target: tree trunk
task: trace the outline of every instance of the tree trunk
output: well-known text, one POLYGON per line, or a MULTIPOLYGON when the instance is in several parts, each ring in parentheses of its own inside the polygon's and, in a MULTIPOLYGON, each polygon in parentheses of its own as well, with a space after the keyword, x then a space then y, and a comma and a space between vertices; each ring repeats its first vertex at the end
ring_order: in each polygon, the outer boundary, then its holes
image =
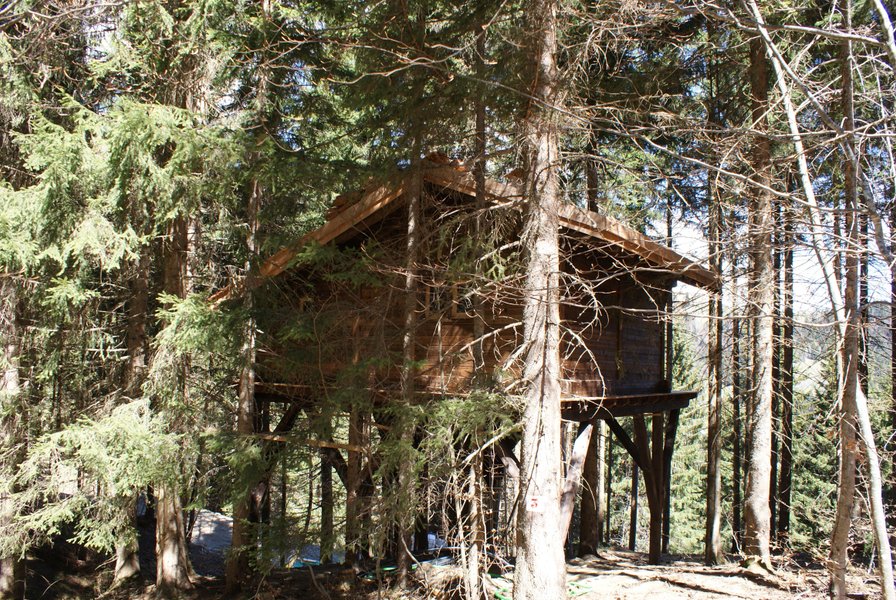
POLYGON ((776 532, 778 493, 777 487, 778 479, 778 447, 780 381, 781 348, 780 323, 780 267, 781 257, 779 244, 780 218, 780 203, 776 201, 773 204, 773 217, 775 221, 772 250, 773 260, 773 295, 772 316, 773 324, 772 353, 773 357, 772 366, 772 392, 771 415, 772 420, 771 437, 770 483, 769 499, 770 519, 770 529, 772 533, 776 532))
POLYGON ((792 481, 793 419, 793 358, 794 354, 793 341, 794 326, 793 297, 794 274, 793 269, 794 252, 793 217, 790 211, 786 209, 784 227, 784 279, 782 296, 783 308, 783 318, 781 330, 781 344, 782 358, 780 371, 781 381, 781 439, 779 481, 778 487, 779 497, 777 529, 779 542, 787 544, 790 526, 790 510, 792 481))
POLYGON ((606 499, 605 504, 606 508, 605 512, 604 539, 604 543, 610 545, 611 535, 612 496, 613 492, 612 486, 613 478, 613 440, 605 426, 607 450, 606 453, 607 457, 606 464, 606 499))
MULTIPOLYGON (((236 421, 236 431, 240 444, 253 445, 252 435, 256 432, 257 412, 255 396, 256 324, 253 313, 254 307, 253 287, 251 280, 258 249, 257 237, 258 227, 258 214, 264 193, 258 180, 253 180, 250 185, 247 210, 246 259, 244 266, 245 292, 243 299, 243 307, 248 317, 243 332, 243 342, 241 350, 241 366, 238 387, 238 399, 236 421)), ((231 540, 231 551, 227 560, 225 575, 227 593, 233 593, 241 589, 250 569, 250 553, 254 537, 250 517, 253 513, 253 496, 251 486, 239 491, 239 497, 234 501, 231 540)))
MULTIPOLYGON (((12 452, 15 458, 21 454, 14 448, 21 441, 19 436, 22 429, 19 419, 21 412, 17 407, 21 390, 19 368, 21 343, 18 319, 18 282, 9 274, 0 275, 0 344, 2 344, 2 361, 0 365, 3 375, 0 384, 0 452, 12 452)), ((0 556, 0 600, 20 600, 24 598, 25 588, 25 564, 16 555, 0 556)), ((0 489, 0 527, 7 527, 13 518, 13 507, 5 489, 0 489)), ((0 466, 4 477, 11 477, 18 459, 11 464, 0 466)))
MULTIPOLYGON (((891 352, 890 363, 891 388, 890 409, 890 428, 896 432, 896 269, 891 269, 890 328, 891 343, 890 348, 891 352)), ((888 522, 891 533, 891 544, 896 545, 896 477, 890 476, 887 493, 888 499, 888 522)), ((891 210, 890 229, 896 228, 896 201, 891 210)))
MULTIPOLYGON (((838 381, 840 452, 837 507, 831 538, 830 556, 831 572, 830 591, 832 599, 843 600, 847 594, 846 574, 849 566, 849 540, 855 497, 856 471, 856 398, 858 378, 858 338, 859 334, 858 291, 858 221, 856 212, 858 205, 856 172, 851 161, 845 161, 843 167, 844 182, 846 245, 844 250, 845 280, 844 302, 845 334, 841 343, 838 374, 842 379, 838 381)), ((854 121, 853 116, 852 73, 849 58, 850 54, 849 41, 841 45, 841 68, 842 88, 841 99, 845 130, 849 136, 847 143, 853 148, 854 121)))
MULTIPOLYGON (((192 587, 192 569, 190 565, 184 528, 179 481, 161 481, 156 487, 156 586, 159 595, 164 598, 174 598, 192 587)), ((190 287, 188 262, 190 249, 190 229, 186 217, 178 216, 168 226, 167 238, 163 244, 164 291, 179 298, 186 298, 190 287)), ((182 357, 170 375, 179 396, 175 403, 188 403, 187 380, 189 363, 182 357)), ((162 411, 175 430, 176 409, 170 409, 163 401, 162 411)))
POLYGON ((636 462, 632 456, 632 472, 629 523, 629 530, 628 547, 630 551, 636 551, 637 533, 638 525, 639 491, 639 469, 636 462))
POLYGON ((320 471, 321 514, 320 557, 321 564, 327 564, 331 561, 335 539, 334 532, 334 508, 333 471, 331 463, 323 450, 320 454, 320 471))
MULTIPOLYGON (((732 347, 731 356, 733 420, 732 482, 732 551, 738 552, 742 541, 742 449, 742 441, 741 388, 741 356, 740 351, 741 319, 732 319, 731 329, 732 347)), ((732 260, 732 270, 736 269, 736 263, 732 260)))
MULTIPOLYGON (((708 378, 707 478, 707 494, 704 562, 708 565, 718 564, 724 560, 721 537, 721 447, 722 379, 722 297, 720 289, 710 293, 709 304, 708 378)), ((717 201, 714 185, 710 185, 709 203, 710 255, 710 267, 720 278, 722 267, 721 261, 722 251, 720 240, 721 218, 721 207, 717 201)))
MULTIPOLYGON (((487 517, 483 499, 483 452, 478 452, 469 467, 467 487, 469 514, 469 531, 463 538, 469 540, 469 548, 466 554, 465 581, 467 599, 478 600, 483 596, 482 578, 486 575, 485 549, 487 532, 485 521, 487 517)), ((487 116, 485 103, 480 95, 475 102, 475 162, 474 167, 476 214, 474 223, 475 239, 480 244, 483 239, 483 214, 487 207, 486 188, 487 116)), ((486 331, 486 323, 484 317, 484 302, 481 294, 474 290, 473 300, 473 332, 475 343, 473 348, 474 370, 474 386, 484 382, 486 373, 483 339, 486 331)), ((485 63, 487 27, 483 26, 477 35, 475 64, 479 80, 486 81, 485 63)), ((475 265, 476 286, 480 286, 481 269, 478 260, 475 265)))
POLYGON ((753 386, 745 495, 744 534, 744 551, 748 560, 757 561, 770 570, 770 514, 769 503, 772 421, 771 408, 772 400, 773 322, 772 309, 774 289, 770 242, 773 224, 771 195, 767 190, 770 180, 770 141, 765 134, 768 103, 768 78, 765 49, 761 39, 755 38, 750 43, 750 71, 753 127, 757 130, 752 155, 753 178, 759 184, 754 186, 749 213, 749 223, 751 270, 747 295, 750 302, 750 316, 753 322, 753 362, 752 378, 753 386))
POLYGON ((527 253, 524 293, 524 351, 523 380, 525 384, 520 482, 521 508, 518 518, 514 600, 566 597, 566 573, 562 533, 557 522, 560 501, 561 447, 559 270, 559 211, 561 200, 557 167, 559 156, 557 115, 553 111, 559 103, 556 24, 558 6, 556 0, 532 0, 528 8, 528 28, 533 50, 532 99, 523 126, 527 171, 524 246, 527 253))
MULTIPOLYGON (((418 261, 422 233, 421 208, 423 189, 421 167, 422 138, 418 129, 412 126, 413 135, 410 172, 412 180, 407 193, 407 230, 405 264, 404 299, 404 314, 401 377, 401 402, 409 407, 415 402, 416 372, 414 365, 416 358, 417 309, 418 303, 417 295, 419 286, 418 261)), ((397 476, 398 496, 404 507, 395 513, 396 520, 395 525, 398 538, 397 557, 397 575, 400 587, 406 586, 411 560, 407 546, 416 520, 415 501, 414 461, 404 459, 399 466, 397 476)), ((413 442, 415 424, 406 421, 404 415, 399 415, 395 426, 396 434, 400 437, 402 450, 411 447, 413 442)))
POLYGON ((156 586, 158 595, 162 598, 179 598, 184 592, 192 587, 191 570, 184 531, 183 510, 177 486, 167 482, 155 487, 156 497, 156 555, 157 565, 156 586))

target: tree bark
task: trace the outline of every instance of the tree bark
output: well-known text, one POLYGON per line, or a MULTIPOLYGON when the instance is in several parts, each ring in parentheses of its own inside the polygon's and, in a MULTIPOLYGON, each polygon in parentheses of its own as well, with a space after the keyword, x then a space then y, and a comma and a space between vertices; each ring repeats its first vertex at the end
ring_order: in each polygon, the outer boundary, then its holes
MULTIPOLYGON (((402 350, 402 362, 400 379, 402 403, 409 407, 414 403, 416 384, 416 345, 418 294, 419 283, 418 264, 421 235, 421 206, 423 189, 421 167, 422 140, 416 126, 413 133, 410 173, 412 178, 407 195, 407 217, 404 294, 404 316, 402 350)), ((405 509, 395 513, 396 521, 395 525, 398 537, 397 574, 400 586, 406 586, 411 563, 407 543, 412 533, 416 516, 413 498, 415 494, 414 468, 413 461, 403 460, 399 466, 397 475, 398 495, 405 509)), ((396 434, 400 437, 402 450, 413 446, 414 424, 407 421, 401 414, 395 426, 396 434)))
POLYGON ((752 155, 753 178, 756 182, 751 199, 749 214, 749 224, 751 269, 748 293, 750 304, 750 317, 753 322, 753 363, 752 377, 753 387, 745 498, 744 531, 744 551, 748 560, 757 561, 766 568, 771 569, 770 546, 770 513, 769 502, 772 423, 771 408, 772 401, 773 325, 772 307, 774 292, 770 242, 773 224, 771 195, 768 191, 771 165, 770 140, 765 134, 768 103, 768 76, 765 49, 761 39, 755 37, 750 43, 750 74, 752 101, 752 119, 756 134, 752 155))
MULTIPOLYGON (((241 350, 241 366, 238 387, 238 397, 236 421, 236 430, 240 444, 253 444, 251 437, 256 431, 257 414, 255 397, 256 323, 253 314, 254 307, 253 286, 250 281, 257 256, 258 213, 264 192, 259 181, 253 180, 250 186, 247 208, 246 260, 244 266, 244 276, 247 283, 242 305, 248 316, 243 332, 243 342, 241 350)), ((254 513, 252 487, 239 491, 239 496, 234 502, 231 538, 231 553, 228 557, 225 574, 227 593, 234 593, 242 588, 244 580, 250 573, 250 552, 254 536, 250 516, 254 513)))
MULTIPOLYGON (((158 594, 164 598, 174 598, 192 588, 192 571, 187 550, 179 482, 175 481, 161 481, 156 487, 156 557, 157 561, 156 584, 158 594)), ((166 239, 163 245, 164 291, 179 298, 186 298, 190 288, 188 261, 190 248, 190 229, 186 216, 178 216, 169 224, 166 239)), ((185 358, 179 358, 170 376, 177 394, 181 396, 176 402, 188 403, 187 380, 189 365, 185 358)), ((165 405, 161 407, 168 420, 172 422, 177 418, 173 410, 165 405)))
POLYGON ((638 522, 639 494, 639 469, 636 462, 632 456, 632 468, 631 491, 629 513, 629 528, 628 549, 633 552, 637 550, 636 549, 638 522))
POLYGON ((781 295, 783 304, 781 331, 781 348, 782 356, 780 372, 781 408, 781 437, 780 458, 777 533, 780 542, 786 544, 789 536, 793 454, 793 359, 794 355, 793 340, 794 327, 793 290, 794 281, 793 264, 794 256, 793 217, 789 210, 784 211, 784 241, 783 290, 781 295))
POLYGON ((524 351, 523 380, 525 385, 520 482, 521 508, 518 518, 514 600, 566 597, 566 577, 563 540, 556 518, 560 504, 561 442, 559 292, 559 211, 561 200, 557 168, 559 156, 557 116, 553 110, 559 103, 556 24, 558 6, 556 0, 532 0, 528 7, 528 33, 531 37, 533 65, 531 103, 523 125, 523 136, 527 168, 524 244, 527 254, 524 293, 524 351))
MULTIPOLYGON (((722 402, 722 298, 720 289, 710 293, 709 308, 708 377, 707 480, 706 520, 704 561, 708 565, 718 564, 724 560, 721 537, 721 424, 722 402)), ((714 185, 710 185, 709 203, 710 257, 710 269, 720 277, 722 268, 721 261, 722 252, 720 236, 721 222, 721 208, 717 202, 714 185)))
MULTIPOLYGON (((890 348, 891 352, 890 363, 891 393, 890 402, 890 425, 892 430, 896 432, 896 269, 892 269, 890 276, 891 280, 890 293, 890 348)), ((896 477, 890 477, 887 493, 888 501, 888 522, 891 533, 891 544, 896 545, 896 477)), ((891 209, 890 222, 891 231, 896 225, 896 201, 891 209)))
MULTIPOLYGON (((18 283, 11 274, 2 274, 0 278, 0 344, 2 344, 2 381, 0 381, 0 451, 11 452, 16 458, 20 453, 14 448, 20 441, 21 424, 19 420, 20 411, 17 407, 21 390, 19 369, 21 342, 21 335, 18 319, 18 283)), ((20 600, 24 598, 25 590, 25 564, 18 556, 11 554, 0 556, 0 600, 20 600)), ((7 489, 5 481, 0 488, 0 526, 5 527, 13 521, 13 506, 8 496, 13 490, 7 489)), ((11 477, 17 460, 13 464, 0 466, 4 477, 11 477)))
POLYGON ((167 481, 156 487, 156 558, 157 562, 156 589, 160 598, 179 598, 186 591, 192 588, 191 570, 187 548, 183 518, 183 510, 178 487, 167 481))
MULTIPOLYGON (((478 600, 483 596, 482 580, 486 573, 485 551, 487 530, 485 522, 487 517, 484 505, 483 486, 483 454, 479 451, 469 466, 467 488, 469 512, 468 520, 469 530, 463 538, 469 540, 465 569, 465 582, 467 599, 478 600)), ((475 238, 480 244, 483 239, 483 219, 487 204, 486 196, 487 106, 480 95, 475 102, 475 158, 474 169, 476 214, 474 222, 475 238)), ((483 297, 477 290, 473 292, 473 332, 475 343, 473 348, 474 370, 474 385, 481 385, 486 380, 485 356, 483 340, 486 330, 483 297)), ((483 26, 477 35, 475 65, 478 78, 482 81, 486 80, 485 64, 487 27, 483 26)), ((478 260, 474 266, 477 288, 480 284, 481 270, 478 260)))
POLYGON ((855 175, 848 162, 845 166, 846 221, 847 247, 845 253, 845 284, 844 303, 846 323, 845 334, 840 350, 841 367, 838 372, 839 405, 838 409, 840 445, 839 478, 837 505, 829 553, 831 576, 830 589, 831 597, 840 600, 845 599, 847 594, 846 574, 849 565, 848 548, 855 494, 856 466, 856 399, 858 379, 857 367, 858 361, 858 329, 859 323, 857 307, 858 261, 855 250, 857 239, 856 198, 855 175))
POLYGON ((611 533, 612 497, 613 493, 612 482, 613 484, 613 439, 605 427, 606 435, 606 442, 607 446, 606 451, 606 493, 605 508, 604 543, 610 545, 611 533))
POLYGON ((331 561, 335 539, 334 530, 334 510, 333 469, 325 451, 320 451, 320 460, 321 523, 320 546, 320 556, 321 564, 327 564, 331 561))

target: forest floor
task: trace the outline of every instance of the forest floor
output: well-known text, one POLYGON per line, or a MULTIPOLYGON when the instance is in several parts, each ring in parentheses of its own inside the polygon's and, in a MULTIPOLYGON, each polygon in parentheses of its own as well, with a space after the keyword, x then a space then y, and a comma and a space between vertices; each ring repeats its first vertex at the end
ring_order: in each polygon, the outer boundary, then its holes
MULTIPOLYGON (((734 562, 716 567, 706 567, 693 557, 667 556, 662 565, 647 565, 645 554, 606 548, 598 557, 571 560, 568 564, 569 597, 578 600, 630 600, 646 598, 665 600, 710 600, 725 599, 770 600, 826 598, 827 575, 821 564, 777 563, 775 575, 753 573, 734 562)), ((460 582, 460 570, 456 567, 434 567, 428 565, 415 572, 414 591, 402 593, 378 589, 377 582, 359 578, 353 570, 339 567, 275 570, 244 597, 262 600, 362 600, 411 598, 455 599, 460 582)), ((111 590, 111 565, 98 557, 68 545, 59 545, 33 555, 29 561, 30 573, 27 598, 35 600, 84 600, 98 598, 106 600, 149 600, 154 598, 154 587, 146 580, 134 581, 124 587, 111 590)), ((851 598, 873 600, 880 595, 872 573, 854 570, 850 578, 851 598)), ((197 576, 196 590, 187 596, 193 600, 211 600, 223 597, 223 578, 216 576, 197 576)), ((495 600, 511 599, 512 572, 502 577, 489 578, 488 586, 495 600)))

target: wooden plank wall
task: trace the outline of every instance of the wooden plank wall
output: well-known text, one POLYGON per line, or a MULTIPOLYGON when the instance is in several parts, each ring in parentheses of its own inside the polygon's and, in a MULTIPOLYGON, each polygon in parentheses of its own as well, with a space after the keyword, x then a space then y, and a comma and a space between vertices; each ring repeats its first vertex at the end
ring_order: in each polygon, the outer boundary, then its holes
MULTIPOLYGON (((580 239, 569 238, 565 243, 563 327, 564 394, 591 397, 656 391, 662 384, 662 324, 658 318, 667 292, 658 275, 640 271, 631 258, 619 257, 618 248, 601 248, 580 239)), ((402 309, 400 269, 387 266, 400 265, 405 223, 400 209, 377 222, 347 244, 358 248, 367 240, 376 239, 380 275, 384 280, 395 279, 394 286, 371 287, 349 297, 332 284, 322 284, 325 306, 314 307, 321 315, 329 311, 332 330, 319 332, 319 351, 310 342, 305 350, 308 368, 303 377, 317 377, 321 381, 334 381, 340 371, 354 362, 377 359, 381 366, 371 371, 370 384, 382 390, 397 389, 401 344, 402 309), (326 351, 322 344, 338 340, 341 349, 326 351)), ((473 317, 449 302, 434 307, 433 295, 457 299, 459 288, 449 282, 435 283, 443 277, 429 273, 420 292, 417 355, 420 366, 418 388, 435 393, 460 394, 468 392, 473 378, 473 317)), ((484 317, 489 334, 483 343, 486 378, 497 390, 514 381, 516 368, 505 369, 507 359, 521 342, 522 326, 510 327, 521 320, 521 302, 511 290, 487 301, 484 317)))

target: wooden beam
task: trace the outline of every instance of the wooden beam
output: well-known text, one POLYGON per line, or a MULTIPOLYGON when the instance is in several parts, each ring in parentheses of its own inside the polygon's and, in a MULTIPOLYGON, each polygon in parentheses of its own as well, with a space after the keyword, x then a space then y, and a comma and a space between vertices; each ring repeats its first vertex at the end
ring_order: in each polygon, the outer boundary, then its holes
POLYGON ((347 462, 338 449, 329 447, 322 447, 319 452, 322 460, 326 462, 335 470, 343 485, 347 489, 348 466, 347 462))
POLYGON ((650 504, 649 553, 649 560, 653 565, 659 562, 662 552, 662 534, 665 499, 664 480, 664 439, 665 435, 664 422, 664 413, 654 413, 652 417, 651 430, 652 438, 651 442, 652 460, 652 477, 654 484, 654 495, 655 503, 650 504))
POLYGON ((698 391, 674 391, 600 397, 585 397, 567 398, 562 401, 562 415, 565 420, 584 422, 596 418, 607 420, 611 417, 616 418, 641 414, 649 414, 657 412, 665 412, 686 407, 691 399, 698 395, 698 391))
POLYGON ((259 433, 254 436, 267 441, 279 442, 283 443, 290 442, 295 442, 316 448, 325 448, 358 452, 364 452, 365 448, 352 444, 348 444, 324 440, 306 439, 292 435, 286 435, 275 433, 259 433))
POLYGON ((562 487, 560 513, 562 532, 561 538, 566 539, 570 524, 582 474, 582 469, 584 464, 594 427, 590 422, 581 429, 574 443, 565 479, 562 487))
POLYGON ((715 274, 673 250, 654 241, 648 237, 610 217, 589 211, 585 211, 571 204, 565 204, 560 210, 560 222, 562 226, 614 244, 626 251, 640 257, 652 265, 671 272, 701 287, 716 289, 719 285, 719 281, 715 274))
POLYGON ((627 452, 635 461, 642 470, 649 467, 643 460, 636 446, 628 434, 615 418, 610 416, 604 419, 615 436, 620 443, 627 452))
POLYGON ((649 503, 652 504, 658 500, 655 496, 657 487, 651 462, 650 444, 646 427, 646 423, 643 415, 636 415, 632 417, 633 421, 634 437, 635 445, 641 458, 642 463, 646 468, 642 466, 642 471, 649 503))

